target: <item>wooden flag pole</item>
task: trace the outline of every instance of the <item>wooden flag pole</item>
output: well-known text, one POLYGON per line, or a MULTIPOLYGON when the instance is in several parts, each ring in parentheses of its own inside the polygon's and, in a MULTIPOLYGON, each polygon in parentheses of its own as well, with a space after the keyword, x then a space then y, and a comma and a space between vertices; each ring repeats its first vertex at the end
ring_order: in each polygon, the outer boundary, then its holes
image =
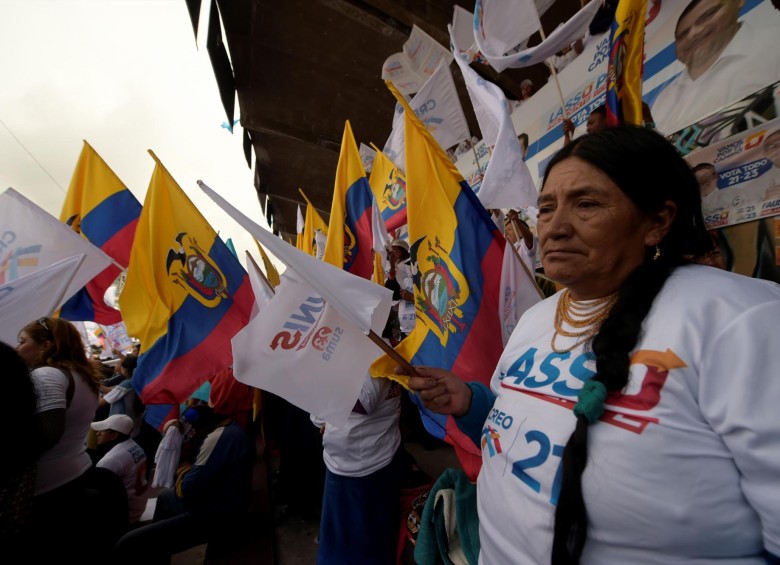
MULTIPOLYGON (((558 79, 557 70, 553 64, 549 64, 554 80, 562 105, 562 110, 564 119, 568 119, 569 117, 567 113, 565 99, 558 79)), ((539 19, 540 25, 539 31, 542 41, 546 40, 546 35, 541 25, 541 19, 539 15, 537 9, 537 18, 539 19)), ((533 5, 535 10, 536 8, 535 3, 533 5)))
MULTIPOLYGON (((514 245, 507 241, 507 242, 512 248, 525 273, 529 278, 541 299, 546 299, 544 293, 537 283, 534 275, 532 274, 517 250, 514 245)), ((510 224, 515 233, 517 240, 523 245, 525 245, 524 240, 517 224, 517 218, 510 218, 510 224)))

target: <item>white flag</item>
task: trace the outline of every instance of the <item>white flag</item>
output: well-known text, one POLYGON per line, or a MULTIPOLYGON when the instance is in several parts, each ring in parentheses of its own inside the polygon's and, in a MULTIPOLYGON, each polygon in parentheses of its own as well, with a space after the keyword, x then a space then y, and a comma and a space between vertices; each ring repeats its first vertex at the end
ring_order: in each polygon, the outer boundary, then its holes
POLYGON ((418 91, 434 71, 443 58, 448 64, 452 62, 452 56, 450 52, 432 38, 415 24, 408 39, 404 44, 402 52, 393 54, 384 62, 382 70, 382 79, 391 81, 402 94, 411 95, 418 91))
MULTIPOLYGON (((450 62, 442 60, 434 72, 410 102, 410 106, 425 125, 442 148, 446 149, 471 136, 449 66, 450 62)), ((393 121, 393 129, 383 151, 400 170, 405 171, 405 155, 403 110, 397 103, 393 121)))
POLYGON ((365 375, 371 362, 380 355, 380 351, 358 327, 334 308, 289 265, 272 299, 264 305, 256 317, 232 339, 235 379, 248 385, 268 391, 284 398, 296 406, 337 426, 345 423, 360 393, 365 375))
POLYGON ((297 208, 297 223, 296 230, 298 235, 302 235, 304 230, 304 217, 303 217, 300 205, 298 205, 297 208))
POLYGON ((92 276, 84 277, 78 270, 85 258, 85 254, 80 254, 56 262, 50 266, 42 268, 0 285, 0 340, 12 346, 17 343, 18 333, 25 325, 39 318, 51 316, 68 299, 67 293, 75 279, 82 287, 92 276))
POLYGON ((361 142, 359 146, 359 152, 362 164, 367 175, 371 172, 376 154, 375 150, 361 142))
POLYGON ((520 68, 542 63, 547 59, 584 36, 593 17, 601 5, 601 0, 592 0, 565 23, 553 31, 544 41, 530 48, 522 47, 519 51, 507 54, 510 46, 520 44, 540 28, 538 7, 530 0, 477 0, 474 17, 474 35, 478 49, 493 68, 499 72, 509 68, 520 68))
POLYGON ((460 52, 455 53, 456 58, 459 56, 464 57, 470 63, 477 59, 479 55, 479 51, 475 41, 473 22, 474 18, 473 13, 456 4, 454 10, 452 23, 453 31, 457 43, 460 48, 460 52))
POLYGON ((388 245, 391 239, 388 233, 377 202, 376 197, 372 201, 372 224, 373 246, 374 251, 382 257, 384 263, 388 245))
POLYGON ((204 183, 197 181, 200 188, 276 257, 294 271, 334 308, 342 315, 366 333, 371 330, 380 335, 385 326, 391 305, 392 291, 313 257, 287 243, 251 220, 204 183))
MULTIPOLYGON (((483 79, 458 55, 456 60, 461 70, 486 144, 495 146, 480 186, 476 194, 486 208, 524 208, 536 204, 538 196, 531 174, 522 156, 522 149, 512 122, 506 97, 498 86, 483 79)), ((451 37, 454 53, 459 52, 454 33, 451 37)), ((454 29, 450 26, 451 35, 454 29)))
POLYGON ((86 255, 79 269, 78 277, 74 277, 64 294, 66 300, 112 263, 112 259, 100 249, 75 232, 56 217, 48 213, 12 188, 9 188, 0 195, 0 226, 2 226, 2 239, 0 243, 0 284, 12 281, 22 276, 52 265, 60 260, 82 254, 86 255))
POLYGON ((506 241, 500 282, 501 288, 501 293, 499 297, 499 315, 501 322, 502 340, 505 347, 511 334, 523 313, 529 308, 541 300, 535 284, 523 267, 510 242, 506 241))

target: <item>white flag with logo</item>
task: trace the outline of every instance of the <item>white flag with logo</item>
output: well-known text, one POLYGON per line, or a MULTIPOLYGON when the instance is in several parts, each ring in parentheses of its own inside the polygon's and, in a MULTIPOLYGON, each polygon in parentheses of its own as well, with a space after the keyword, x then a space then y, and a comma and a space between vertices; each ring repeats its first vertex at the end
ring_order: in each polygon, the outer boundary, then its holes
POLYGON ((584 36, 593 17, 601 4, 601 0, 592 0, 567 21, 556 29, 539 44, 529 48, 524 47, 527 39, 541 27, 539 16, 552 3, 547 0, 540 0, 536 4, 531 0, 477 0, 474 15, 474 33, 476 44, 479 50, 492 67, 499 72, 509 68, 521 68, 541 63, 578 39, 584 36))
POLYGON ((56 217, 48 213, 12 188, 9 188, 0 195, 0 226, 2 226, 2 239, 0 243, 0 285, 49 266, 64 259, 83 254, 85 257, 79 268, 78 276, 74 276, 65 292, 66 300, 112 263, 112 259, 100 249, 75 232, 56 217))
MULTIPOLYGON (((410 106, 425 125, 442 148, 446 149, 471 136, 449 66, 450 62, 442 60, 434 72, 410 102, 410 106)), ((400 170, 405 171, 404 125, 403 110, 397 104, 393 122, 393 129, 383 151, 400 170)))
MULTIPOLYGON (((506 97, 498 86, 482 79, 459 55, 456 60, 461 70, 486 144, 494 147, 492 154, 477 194, 478 198, 486 208, 524 208, 537 203, 537 192, 530 172, 522 157, 522 149, 512 122, 506 97)), ((457 53, 458 47, 453 34, 452 38, 453 50, 457 53)))
MULTIPOLYGON (((83 253, 56 262, 50 266, 38 269, 4 284, 0 285, 0 340, 12 345, 17 343, 18 332, 27 324, 41 317, 48 317, 61 307, 68 297, 67 293, 78 272, 80 266, 86 257, 83 253)), ((77 280, 82 286, 92 278, 79 276, 77 280)))
POLYGON ((501 293, 499 297, 499 316, 501 321, 502 341, 505 347, 514 329, 523 313, 529 308, 541 300, 535 284, 530 278, 520 261, 510 242, 508 240, 505 246, 500 283, 501 287, 501 293))
POLYGON ((272 299, 262 307, 257 316, 232 339, 235 378, 248 385, 274 393, 302 409, 337 426, 345 424, 358 397, 369 365, 382 353, 359 328, 334 308, 292 268, 287 267, 272 299))
POLYGON ((382 79, 391 81, 402 94, 411 95, 420 90, 427 79, 431 76, 442 59, 448 64, 452 62, 452 54, 444 47, 426 33, 414 23, 409 38, 404 44, 402 52, 394 54, 387 58, 383 65, 382 72, 382 79))

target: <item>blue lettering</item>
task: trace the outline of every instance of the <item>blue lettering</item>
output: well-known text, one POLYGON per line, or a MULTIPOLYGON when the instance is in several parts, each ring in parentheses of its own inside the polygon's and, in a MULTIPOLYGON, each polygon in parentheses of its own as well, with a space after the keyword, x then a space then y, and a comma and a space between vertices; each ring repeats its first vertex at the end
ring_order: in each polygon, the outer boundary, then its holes
POLYGON ((507 377, 514 377, 514 384, 519 385, 529 374, 534 364, 534 357, 537 350, 536 348, 530 348, 519 358, 511 365, 507 372, 507 377))
POLYGON ((547 377, 547 379, 539 380, 534 377, 527 378, 523 383, 529 388, 539 388, 554 383, 560 375, 560 369, 553 364, 553 360, 567 360, 570 356, 570 352, 560 353, 556 353, 552 352, 543 361, 540 366, 541 373, 547 377))
MULTIPOLYGON (((574 359, 569 369, 570 375, 583 383, 592 378, 595 372, 584 365, 589 361, 595 359, 594 355, 589 352, 580 355, 574 359)), ((554 392, 563 396, 576 397, 581 387, 574 389, 568 386, 565 380, 554 383, 552 388, 554 392)))
POLYGON ((5 249, 11 244, 15 242, 16 238, 15 232, 8 230, 3 233, 0 239, 0 249, 5 249))
POLYGON ((320 312, 324 309, 325 303, 324 299, 320 297, 308 297, 305 303, 300 306, 301 314, 294 314, 290 316, 291 319, 305 322, 312 326, 317 319, 311 314, 314 313, 320 312), (314 305, 307 304, 307 302, 312 304, 314 305))
POLYGON ((508 430, 512 425, 513 421, 513 417, 503 412, 493 408, 488 418, 491 421, 502 427, 503 429, 508 430))

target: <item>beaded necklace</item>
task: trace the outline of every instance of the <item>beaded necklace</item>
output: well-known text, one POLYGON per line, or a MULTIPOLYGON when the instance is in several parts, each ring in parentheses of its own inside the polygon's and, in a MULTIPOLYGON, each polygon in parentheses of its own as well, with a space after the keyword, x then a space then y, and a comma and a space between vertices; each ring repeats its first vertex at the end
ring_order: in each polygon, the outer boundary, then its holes
POLYGON ((578 301, 571 298, 570 290, 566 289, 561 295, 557 304, 554 322, 555 331, 551 340, 552 350, 557 353, 568 353, 594 336, 599 329, 601 324, 609 314, 617 298, 617 292, 598 299, 585 301, 578 301), (564 349, 558 349, 555 344, 557 335, 567 337, 580 338, 571 346, 564 349), (571 331, 564 329, 564 323, 575 330, 571 331))

